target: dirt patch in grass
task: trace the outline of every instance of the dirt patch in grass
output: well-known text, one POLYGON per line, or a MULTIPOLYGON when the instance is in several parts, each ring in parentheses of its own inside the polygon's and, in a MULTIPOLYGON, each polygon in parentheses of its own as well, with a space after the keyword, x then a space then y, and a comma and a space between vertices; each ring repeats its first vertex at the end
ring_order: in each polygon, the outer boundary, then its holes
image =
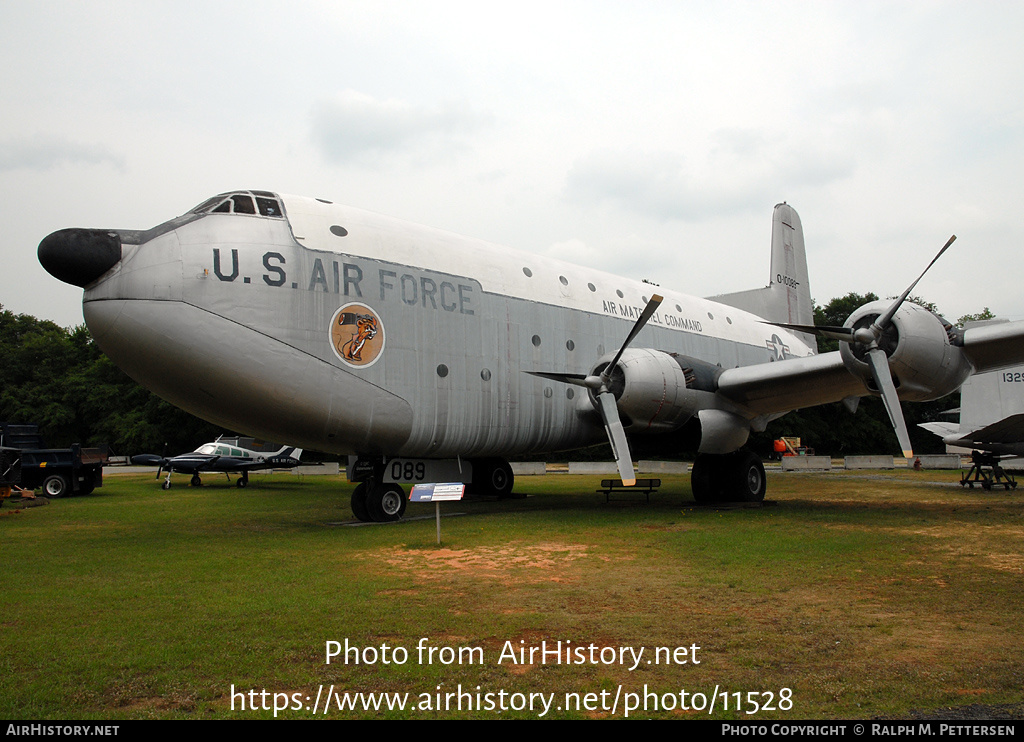
MULTIPOLYGON (((1017 544, 1024 544, 1024 528, 1017 525, 982 525, 961 521, 950 521, 939 525, 905 528, 884 527, 861 525, 833 525, 829 527, 838 530, 869 532, 887 532, 899 537, 912 536, 925 537, 933 541, 923 545, 925 549, 934 552, 942 552, 942 564, 950 558, 970 563, 973 567, 984 567, 1014 574, 1024 574, 1024 551, 1007 551, 1007 547, 1017 544)), ((947 587, 945 581, 935 578, 939 587, 947 587)), ((927 557, 929 562, 939 562, 939 557, 927 557)))
POLYGON ((402 545, 362 555, 364 559, 385 564, 390 567, 408 571, 421 579, 449 578, 453 575, 477 576, 493 580, 506 580, 520 584, 527 582, 564 581, 567 577, 566 570, 589 554, 589 546, 574 544, 543 543, 538 544, 509 543, 502 546, 482 546, 462 549, 440 548, 431 550, 411 549, 402 545))

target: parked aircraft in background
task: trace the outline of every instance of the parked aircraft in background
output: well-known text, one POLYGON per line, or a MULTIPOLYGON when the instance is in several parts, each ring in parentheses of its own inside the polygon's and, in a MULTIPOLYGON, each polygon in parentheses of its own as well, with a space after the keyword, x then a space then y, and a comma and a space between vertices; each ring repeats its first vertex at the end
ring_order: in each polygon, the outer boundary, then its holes
POLYGON ((919 426, 939 436, 948 445, 1004 456, 1024 456, 1024 367, 1010 367, 1003 370, 973 375, 961 386, 960 423, 948 422, 921 423, 919 426))
POLYGON ((814 328, 801 223, 794 208, 780 203, 773 213, 769 286, 705 300, 662 289, 655 296, 648 284, 310 198, 242 190, 213 197, 181 216, 146 231, 67 229, 50 234, 39 244, 39 260, 53 276, 85 289, 83 309, 88 327, 102 350, 132 377, 172 403, 217 425, 352 457, 353 512, 369 520, 395 520, 406 506, 405 483, 458 480, 501 496, 513 488, 507 457, 611 442, 623 482, 635 480, 630 447, 654 439, 680 452, 698 450, 692 477, 694 496, 702 502, 763 499, 765 474, 758 456, 742 449, 750 433, 792 409, 874 394, 882 395, 905 454, 912 455, 899 401, 930 400, 955 391, 970 373, 1024 362, 1024 321, 959 332, 935 314, 904 300, 916 282, 895 302, 874 302, 857 309, 841 328, 814 328), (813 332, 840 339, 840 351, 816 356, 813 332))
POLYGON ((191 486, 198 486, 202 484, 200 472, 211 472, 236 473, 240 475, 235 484, 241 488, 247 486, 249 472, 259 470, 293 468, 300 464, 302 449, 270 443, 256 443, 252 438, 230 438, 220 437, 215 442, 202 445, 193 452, 168 458, 151 454, 143 454, 132 457, 132 463, 139 466, 158 465, 157 478, 163 470, 168 473, 161 487, 166 490, 171 487, 171 472, 191 474, 191 486))

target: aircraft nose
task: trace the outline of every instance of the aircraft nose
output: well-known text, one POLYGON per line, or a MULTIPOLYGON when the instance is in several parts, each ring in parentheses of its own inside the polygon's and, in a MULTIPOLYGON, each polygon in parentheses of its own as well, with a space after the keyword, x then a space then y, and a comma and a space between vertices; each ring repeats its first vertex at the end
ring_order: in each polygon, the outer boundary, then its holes
POLYGON ((38 258, 44 269, 59 280, 83 288, 101 276, 121 259, 121 240, 116 232, 107 230, 71 228, 57 231, 44 238, 40 243, 38 249, 38 258))

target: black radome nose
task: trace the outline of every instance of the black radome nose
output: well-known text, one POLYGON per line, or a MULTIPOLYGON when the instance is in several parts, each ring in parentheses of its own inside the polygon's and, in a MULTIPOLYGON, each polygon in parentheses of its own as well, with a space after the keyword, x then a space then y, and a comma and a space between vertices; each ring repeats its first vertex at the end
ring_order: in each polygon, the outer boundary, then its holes
POLYGON ((93 282, 116 264, 121 258, 121 242, 118 233, 108 230, 72 228, 57 231, 44 238, 40 243, 38 249, 38 258, 42 266, 52 275, 62 281, 80 287, 84 287, 93 282))

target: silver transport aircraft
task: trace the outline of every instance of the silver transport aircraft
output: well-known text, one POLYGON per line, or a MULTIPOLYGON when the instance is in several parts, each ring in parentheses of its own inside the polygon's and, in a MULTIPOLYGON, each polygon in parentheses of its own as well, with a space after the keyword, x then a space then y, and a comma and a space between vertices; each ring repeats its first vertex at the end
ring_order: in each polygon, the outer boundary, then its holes
POLYGON ((563 450, 610 440, 623 483, 635 481, 630 447, 698 452, 692 471, 693 496, 700 502, 762 500, 766 476, 758 456, 742 448, 751 432, 793 409, 842 400, 853 410, 860 395, 882 395, 905 455, 912 455, 899 401, 931 400, 954 391, 971 373, 1024 362, 1024 321, 961 331, 905 298, 917 281, 895 302, 873 302, 857 309, 841 327, 814 328, 801 222, 794 209, 783 203, 774 208, 769 286, 707 299, 656 289, 652 285, 316 199, 255 190, 221 194, 148 231, 65 228, 41 240, 38 259, 55 278, 84 288, 83 314, 96 343, 120 368, 161 397, 209 422, 258 437, 349 456, 353 511, 363 520, 395 520, 406 509, 406 485, 420 481, 463 481, 477 491, 508 496, 514 485, 509 456, 563 450), (816 355, 814 332, 840 339, 840 351, 816 355))

